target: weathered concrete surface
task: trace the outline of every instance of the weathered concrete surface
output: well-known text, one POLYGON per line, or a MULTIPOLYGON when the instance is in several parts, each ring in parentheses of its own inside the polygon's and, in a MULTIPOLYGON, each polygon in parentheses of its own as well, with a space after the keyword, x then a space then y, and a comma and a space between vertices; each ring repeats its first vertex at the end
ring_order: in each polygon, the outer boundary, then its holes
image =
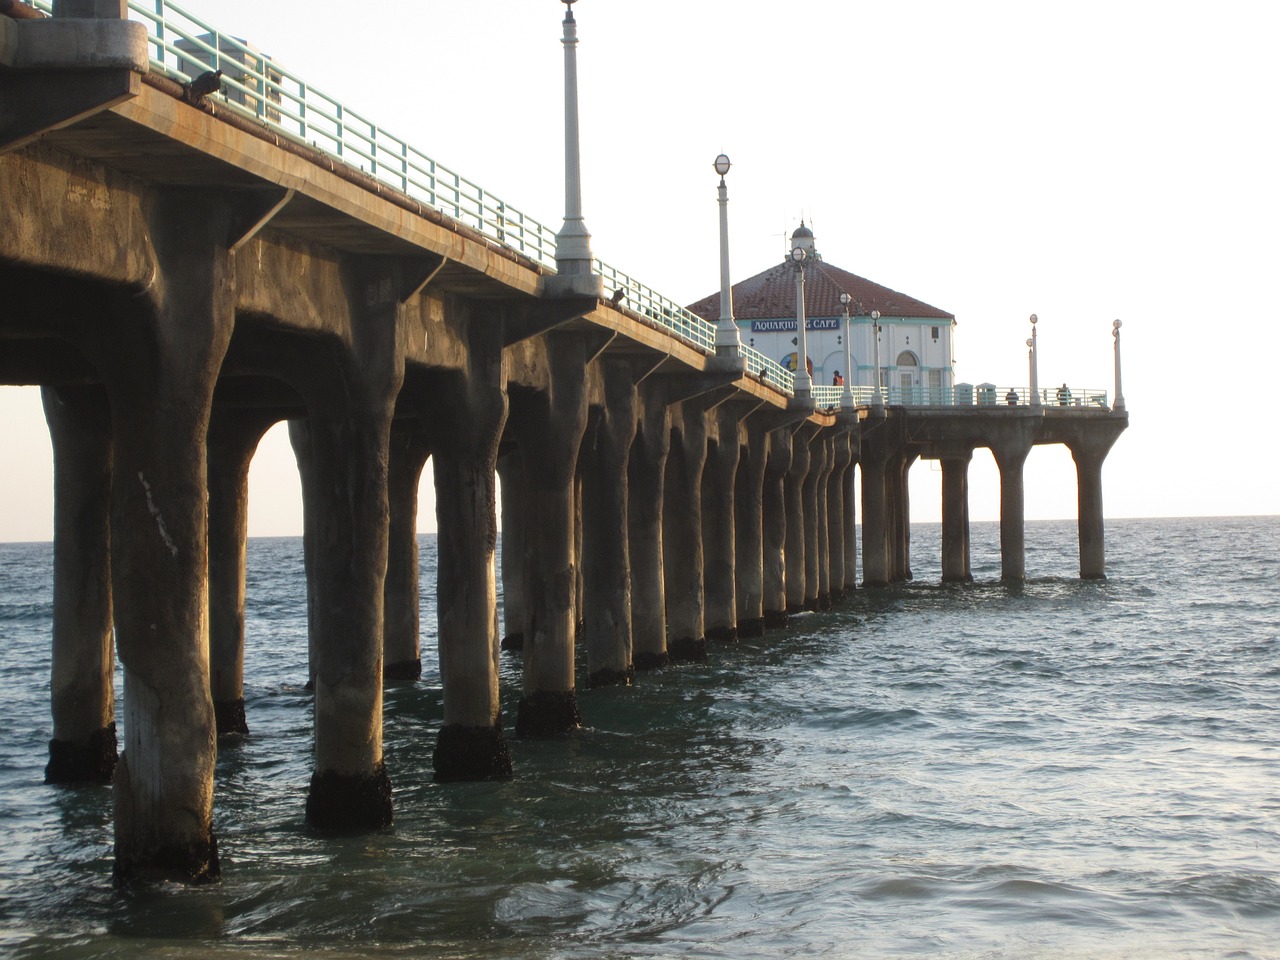
POLYGON ((701 662, 707 658, 704 616, 704 556, 702 534, 702 474, 706 461, 708 436, 706 406, 699 399, 691 398, 673 407, 670 452, 668 459, 663 506, 663 552, 667 616, 668 650, 672 660, 678 662, 701 662))
POLYGON ((788 614, 799 613, 809 608, 806 603, 809 593, 806 573, 808 538, 813 529, 806 522, 804 489, 811 467, 810 444, 814 431, 808 424, 802 424, 792 437, 791 465, 784 479, 786 529, 785 552, 786 582, 786 610, 788 614))
POLYGON ((794 427, 784 427, 771 431, 762 493, 763 555, 763 606, 764 626, 768 628, 785 625, 788 614, 788 583, 790 572, 787 560, 788 544, 788 516, 786 490, 787 479, 792 467, 794 427))
POLYGON ((586 426, 586 342, 580 335, 555 332, 544 338, 548 380, 545 390, 512 389, 510 431, 519 448, 524 467, 527 517, 526 536, 524 659, 524 693, 518 709, 516 729, 519 736, 540 737, 560 735, 581 726, 574 679, 578 558, 574 551, 576 514, 575 479, 579 449, 586 426))
POLYGON ((764 630, 763 553, 763 491, 770 433, 749 423, 744 429, 745 441, 735 478, 735 564, 737 616, 737 629, 740 637, 760 636, 764 630))
POLYGON ((738 638, 735 566, 737 562, 736 529, 736 482, 745 434, 744 416, 755 406, 730 400, 720 403, 711 414, 708 452, 703 474, 701 503, 704 574, 704 628, 707 641, 732 641, 738 638))
POLYGON ((941 457, 942 475, 942 505, 941 560, 943 582, 971 582, 968 498, 968 471, 972 452, 966 448, 949 452, 941 457))
MULTIPOLYGON (((451 300, 448 311, 450 323, 466 352, 466 368, 443 379, 430 394, 439 406, 433 419, 433 466, 435 474, 439 561, 437 575, 440 665, 444 692, 444 717, 433 760, 436 781, 508 779, 513 767, 502 725, 498 674, 500 641, 496 608, 497 468, 499 442, 509 414, 502 346, 505 316, 451 300)), ((516 483, 507 483, 502 494, 509 499, 523 494, 516 483)))
POLYGON ((245 634, 245 573, 248 518, 248 486, 250 462, 262 436, 275 420, 274 415, 236 409, 216 401, 207 435, 209 503, 209 613, 211 690, 218 736, 249 733, 243 698, 243 669, 245 634))
POLYGON ((603 382, 598 403, 592 403, 589 425, 581 453, 584 602, 583 619, 588 661, 588 686, 630 685, 634 674, 632 643, 632 578, 628 537, 628 462, 637 429, 636 388, 637 371, 633 363, 623 358, 598 360, 603 382))
POLYGON ((393 424, 389 447, 388 482, 389 519, 387 571, 384 586, 384 682, 391 684, 416 682, 421 676, 418 543, 417 529, 418 491, 422 472, 430 453, 430 445, 423 425, 414 420, 403 424, 393 424))
POLYGON ((110 558, 108 550, 112 467, 110 414, 105 394, 99 387, 43 387, 42 397, 54 452, 54 553, 53 640, 51 690, 53 730, 45 776, 46 783, 110 782, 117 762, 113 680, 114 662, 110 558))
POLYGON ((670 418, 666 394, 660 385, 645 382, 638 392, 639 412, 637 427, 628 462, 628 536, 632 578, 632 599, 633 662, 636 670, 652 670, 668 665, 663 528, 666 466, 670 448, 670 418))

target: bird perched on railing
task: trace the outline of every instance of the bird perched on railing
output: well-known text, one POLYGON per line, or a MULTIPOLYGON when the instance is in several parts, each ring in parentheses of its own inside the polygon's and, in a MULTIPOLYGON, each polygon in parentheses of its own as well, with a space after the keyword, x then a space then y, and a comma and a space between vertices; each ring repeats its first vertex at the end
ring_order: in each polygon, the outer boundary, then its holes
POLYGON ((183 85, 184 100, 190 104, 197 105, 211 94, 221 90, 222 82, 222 70, 204 72, 194 79, 183 85))
POLYGON ((613 293, 611 299, 611 303, 614 307, 619 306, 625 297, 625 288, 618 288, 613 293))

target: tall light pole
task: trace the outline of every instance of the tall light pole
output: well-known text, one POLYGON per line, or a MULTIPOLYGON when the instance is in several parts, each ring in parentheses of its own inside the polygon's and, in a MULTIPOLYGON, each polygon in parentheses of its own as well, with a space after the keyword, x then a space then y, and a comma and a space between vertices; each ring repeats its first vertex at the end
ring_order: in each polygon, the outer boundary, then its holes
POLYGON ((808 371, 807 338, 806 332, 804 264, 807 255, 804 248, 797 246, 792 251, 792 259, 796 269, 797 323, 799 334, 797 369, 794 380, 794 393, 798 396, 803 393, 806 397, 811 394, 812 380, 808 371))
POLYGON ((589 235, 582 212, 576 57, 577 33, 571 5, 577 0, 562 0, 566 6, 562 42, 564 50, 565 94, 565 215, 563 227, 558 234, 556 255, 557 277, 547 285, 560 294, 600 295, 602 291, 602 278, 592 274, 592 255, 589 235))
POLYGON ((723 152, 714 160, 714 169, 720 176, 718 196, 720 223, 720 316, 716 330, 715 349, 717 355, 738 356, 741 352, 742 343, 739 330, 734 319, 728 248, 729 236, 728 232, 727 193, 725 177, 731 166, 729 158, 723 152))
POLYGON ((1120 413, 1125 413, 1125 404, 1122 392, 1121 379, 1121 365, 1120 332, 1122 321, 1117 318, 1113 323, 1115 378, 1115 399, 1113 405, 1113 412, 1120 413))
POLYGON ((1038 386, 1038 365, 1036 333, 1038 318, 1036 314, 1030 315, 1031 330, 1032 336, 1026 341, 1029 349, 1030 389, 1030 405, 1035 406, 1041 405, 1038 386))
POLYGON ((844 308, 844 326, 845 352, 846 356, 844 386, 840 400, 841 409, 853 410, 856 406, 852 390, 851 348, 851 327, 850 308, 851 296, 846 292, 842 292, 839 299, 844 308))
POLYGON ((881 370, 879 344, 880 336, 880 327, 878 322, 881 315, 878 310, 872 310, 871 315, 873 323, 873 332, 875 375, 875 389, 872 400, 872 405, 876 407, 882 407, 884 403, 881 386, 881 370))

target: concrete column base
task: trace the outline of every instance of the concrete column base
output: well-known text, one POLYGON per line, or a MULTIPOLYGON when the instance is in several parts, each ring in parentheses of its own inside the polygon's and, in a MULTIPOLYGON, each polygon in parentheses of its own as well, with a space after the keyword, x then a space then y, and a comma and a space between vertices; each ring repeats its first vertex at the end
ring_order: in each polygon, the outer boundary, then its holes
POLYGON ((525 696, 519 701, 516 724, 516 735, 522 738, 543 739, 563 736, 581 727, 582 721, 575 690, 558 692, 538 691, 525 696))
POLYGON ((49 761, 45 770, 45 784, 111 783, 118 756, 115 723, 108 726, 81 741, 50 740, 49 745, 49 761))
POLYGON ((706 640, 713 642, 734 642, 738 640, 740 631, 738 626, 725 626, 708 628, 706 632, 706 640))
POLYGON ((439 783, 511 780, 513 776, 512 758, 501 724, 488 727, 473 727, 456 724, 445 725, 440 730, 433 758, 434 782, 439 783))
POLYGON ((634 654, 634 667, 637 672, 662 669, 670 665, 671 661, 670 654, 664 651, 660 653, 650 652, 642 652, 634 654))
POLYGON ((420 657, 395 663, 385 664, 383 672, 384 684, 389 685, 411 684, 415 682, 421 677, 422 667, 420 657))
POLYGON ((113 875, 113 879, 117 886, 166 882, 183 882, 195 885, 217 882, 221 877, 216 838, 211 833, 208 840, 187 845, 159 847, 149 850, 145 856, 131 856, 120 851, 118 843, 113 875))
POLYGON ((311 827, 321 832, 333 834, 356 834, 388 826, 393 822, 391 784, 384 764, 379 762, 372 773, 367 775, 348 775, 330 771, 313 772, 306 808, 306 820, 311 827))
POLYGON ((788 625, 789 615, 786 610, 765 610, 763 621, 765 629, 773 629, 784 628, 788 625))
POLYGON ((740 620, 737 627, 737 635, 739 639, 752 638, 762 636, 765 631, 765 622, 763 617, 753 618, 746 620, 740 620))
POLYGON ((708 658, 706 638, 698 638, 682 637, 670 641, 668 647, 671 661, 677 663, 695 663, 706 662, 708 658))
POLYGON ((631 686, 634 680, 634 668, 629 670, 620 670, 608 668, 603 668, 588 674, 588 688, 595 688, 613 686, 631 686))
POLYGON ((231 735, 247 735, 249 732, 243 697, 230 700, 213 700, 216 733, 219 737, 231 735))

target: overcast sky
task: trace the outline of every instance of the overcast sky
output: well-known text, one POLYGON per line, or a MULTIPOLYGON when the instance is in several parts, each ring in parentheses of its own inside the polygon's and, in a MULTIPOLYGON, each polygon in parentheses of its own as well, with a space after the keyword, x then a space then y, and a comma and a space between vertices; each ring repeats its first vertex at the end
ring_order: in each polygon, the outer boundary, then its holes
MULTIPOLYGON (((713 160, 723 150, 733 161, 729 185, 732 274, 744 279, 778 262, 802 216, 826 261, 956 314, 956 380, 1026 385, 1028 315, 1039 314, 1040 383, 1113 390, 1111 321, 1123 319, 1123 390, 1132 421, 1103 468, 1108 517, 1278 513, 1280 504, 1272 430, 1280 336, 1274 287, 1279 253, 1278 120, 1280 6, 1269 2, 968 2, 655 3, 638 0, 579 0, 578 18, 585 217, 596 255, 677 300, 689 303, 718 288, 718 228, 713 160)), ((190 12, 254 44, 288 68, 519 209, 557 228, 563 215, 561 3, 550 0, 328 2, 262 4, 259 0, 185 0, 190 12)), ((36 389, 0 388, 6 450, 0 470, 0 541, 51 538, 51 456, 36 389)), ((298 482, 283 429, 266 438, 251 473, 251 534, 293 534, 301 530, 298 482)), ((1041 447, 1027 463, 1027 517, 1075 517, 1075 470, 1065 448, 1041 447)), ((979 451, 970 475, 973 520, 998 517, 998 479, 991 457, 979 451)), ((912 519, 938 519, 939 472, 922 462, 912 470, 912 519)), ((419 513, 423 529, 435 529, 430 503, 419 513)))

